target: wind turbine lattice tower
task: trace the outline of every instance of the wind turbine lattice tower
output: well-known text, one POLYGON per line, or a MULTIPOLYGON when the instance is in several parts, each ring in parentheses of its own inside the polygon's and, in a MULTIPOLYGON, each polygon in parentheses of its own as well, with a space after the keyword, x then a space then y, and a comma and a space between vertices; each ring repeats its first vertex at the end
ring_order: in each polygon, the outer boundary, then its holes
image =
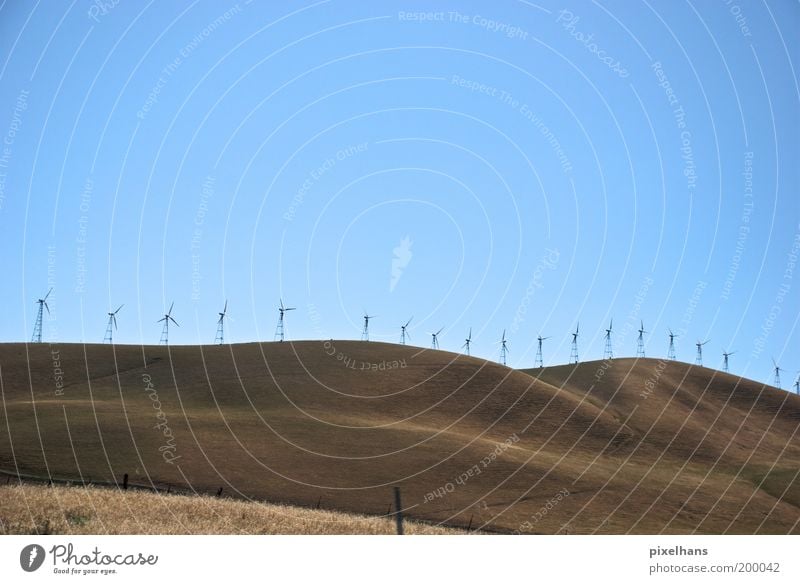
POLYGON ((49 307, 46 301, 53 289, 51 288, 44 297, 37 300, 38 304, 38 310, 33 333, 32 338, 32 342, 38 343, 42 343, 43 314, 45 308, 50 315, 49 307))
POLYGON ((577 364, 579 361, 577 340, 579 335, 579 322, 576 326, 576 331, 572 335, 571 352, 570 359, 570 363, 577 364))
POLYGON ((612 342, 611 337, 613 329, 613 320, 612 318, 609 328, 605 330, 605 340, 604 359, 613 359, 613 355, 612 342))
POLYGON ((108 312, 108 321, 103 343, 113 344, 113 330, 117 329, 117 324, 116 315, 121 309, 124 305, 120 305, 116 310, 112 312, 108 312))
POLYGON ((169 324, 171 320, 175 325, 175 326, 179 326, 175 319, 170 315, 174 305, 174 301, 170 307, 168 311, 158 322, 164 322, 160 339, 159 344, 162 345, 168 345, 169 324))

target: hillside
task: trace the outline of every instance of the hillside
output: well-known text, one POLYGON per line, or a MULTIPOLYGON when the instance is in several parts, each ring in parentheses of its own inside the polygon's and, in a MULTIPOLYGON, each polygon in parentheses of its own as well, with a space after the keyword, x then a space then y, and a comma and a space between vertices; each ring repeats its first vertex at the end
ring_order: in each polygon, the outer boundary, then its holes
MULTIPOLYGON (((309 534, 336 535, 347 534, 392 535, 396 533, 394 519, 302 508, 276 504, 266 504, 202 496, 164 495, 150 492, 128 491, 91 487, 48 486, 26 484, 0 487, 0 534, 16 535, 33 534, 92 535, 99 534, 196 535, 219 534, 282 535, 309 534)), ((464 534, 464 531, 404 521, 404 533, 410 535, 464 534)))
POLYGON ((227 495, 376 515, 385 514, 392 501, 392 486, 401 486, 406 514, 423 520, 509 532, 548 533, 702 532, 707 533, 800 533, 800 449, 796 434, 800 418, 800 398, 759 384, 683 363, 619 359, 604 370, 602 361, 525 372, 451 353, 383 343, 307 341, 213 346, 0 345, 4 407, 0 415, 0 469, 30 475, 112 482, 127 472, 134 483, 187 487, 209 494, 222 487, 227 495), (646 398, 641 396, 648 378, 656 380, 646 398), (53 380, 63 370, 63 389, 53 380))

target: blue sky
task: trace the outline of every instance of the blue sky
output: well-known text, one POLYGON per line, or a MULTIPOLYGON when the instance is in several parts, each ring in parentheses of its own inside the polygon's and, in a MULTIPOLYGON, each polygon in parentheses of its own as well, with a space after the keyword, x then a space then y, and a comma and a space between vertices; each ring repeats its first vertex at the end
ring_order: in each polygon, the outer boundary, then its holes
POLYGON ((800 8, 796 2, 658 2, 492 3, 418 2, 144 3, 37 3, 5 1, 0 8, 0 187, 0 243, 3 261, 1 342, 31 339, 37 298, 54 286, 44 340, 101 342, 108 311, 123 303, 116 340, 121 343, 157 343, 161 330, 156 321, 174 300, 172 344, 211 343, 217 313, 229 301, 228 341, 272 340, 279 297, 298 309, 287 317, 290 339, 359 338, 364 309, 378 316, 371 324, 373 340, 398 341, 400 325, 412 316, 412 342, 427 347, 431 332, 442 327, 441 349, 458 350, 471 326, 474 354, 496 360, 502 329, 509 330, 509 365, 532 366, 537 334, 546 335, 545 363, 567 362, 571 331, 579 320, 581 359, 602 358, 604 329, 614 317, 616 355, 634 355, 639 320, 645 323, 648 356, 666 355, 668 326, 679 333, 678 358, 693 362, 696 339, 706 339, 705 364, 720 367, 722 350, 733 350, 732 371, 770 382, 773 355, 785 369, 784 387, 799 367, 800 271, 793 265, 800 245, 798 39, 800 8))

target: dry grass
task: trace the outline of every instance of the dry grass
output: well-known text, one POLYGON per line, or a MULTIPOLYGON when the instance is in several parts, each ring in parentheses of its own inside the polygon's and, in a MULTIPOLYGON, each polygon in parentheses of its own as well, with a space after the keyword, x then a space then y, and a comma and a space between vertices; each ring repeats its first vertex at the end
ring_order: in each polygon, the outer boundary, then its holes
MULTIPOLYGON (((282 505, 220 499, 204 496, 164 495, 139 491, 120 491, 106 488, 33 485, 0 486, 0 534, 66 534, 70 535, 103 534, 257 534, 339 535, 344 534, 389 535, 395 533, 394 520, 282 505)), ((416 522, 404 523, 405 533, 419 535, 460 534, 465 532, 416 522)))

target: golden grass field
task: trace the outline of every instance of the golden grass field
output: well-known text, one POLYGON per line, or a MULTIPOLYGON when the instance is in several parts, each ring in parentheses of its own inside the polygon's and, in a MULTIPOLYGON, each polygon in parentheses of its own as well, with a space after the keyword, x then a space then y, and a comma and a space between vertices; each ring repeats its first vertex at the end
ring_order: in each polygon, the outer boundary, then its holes
POLYGON ((393 500, 392 487, 401 487, 405 516, 437 524, 502 532, 551 533, 800 533, 800 397, 752 381, 684 363, 642 359, 617 359, 533 370, 514 370, 482 359, 394 344, 347 340, 180 347, 0 344, 0 471, 89 483, 116 482, 127 472, 132 483, 162 488, 170 485, 211 495, 221 487, 228 496, 377 516, 386 514, 393 500), (53 379, 57 369, 63 372, 63 388, 53 379))
MULTIPOLYGON (((164 495, 149 492, 121 491, 106 488, 33 485, 0 486, 0 534, 66 534, 70 535, 93 534, 150 534, 154 535, 201 534, 225 534, 278 535, 307 534, 330 535, 352 534, 391 535, 396 533, 394 520, 328 511, 200 496, 164 495)), ((465 531, 406 521, 403 533, 413 535, 459 534, 465 531)))

